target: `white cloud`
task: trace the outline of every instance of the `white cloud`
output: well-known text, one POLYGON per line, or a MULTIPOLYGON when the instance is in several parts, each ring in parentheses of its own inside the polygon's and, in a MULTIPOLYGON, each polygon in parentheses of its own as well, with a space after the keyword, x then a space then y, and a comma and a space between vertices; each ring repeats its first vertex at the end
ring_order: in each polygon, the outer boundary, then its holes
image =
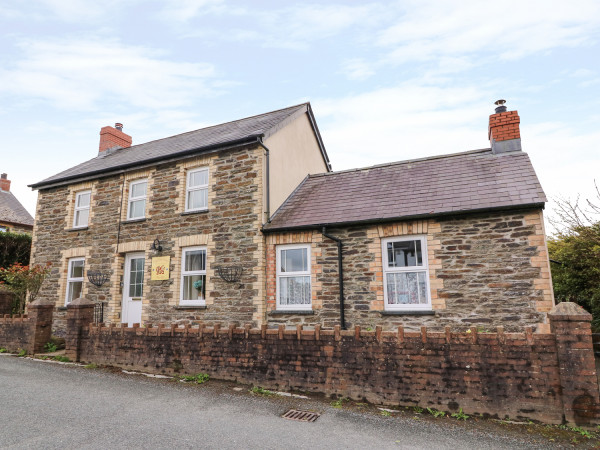
POLYGON ((173 23, 185 37, 205 36, 231 41, 254 41, 265 47, 304 50, 308 49, 310 44, 335 36, 350 29, 365 29, 377 22, 384 12, 384 8, 377 4, 352 5, 338 4, 298 4, 276 8, 236 7, 219 2, 190 0, 181 6, 178 2, 170 2, 161 17, 173 23), (196 23, 191 24, 192 19, 203 18, 208 14, 213 14, 215 18, 224 17, 230 19, 225 28, 203 25, 199 30, 196 23), (240 26, 232 19, 240 18, 240 26), (212 4, 218 2, 218 7, 212 4))
MULTIPOLYGON (((344 169, 490 147, 487 135, 488 117, 493 111, 490 89, 459 86, 445 88, 426 84, 418 79, 392 88, 382 89, 340 99, 317 99, 313 104, 328 153, 336 171, 344 169)), ((565 121, 534 123, 532 118, 520 111, 523 150, 528 153, 549 200, 547 215, 552 215, 553 199, 560 196, 574 198, 578 195, 591 198, 594 194, 594 178, 600 183, 597 167, 597 144, 600 140, 600 133, 594 128, 584 133, 574 129, 565 121)), ((509 109, 518 109, 513 102, 509 109)))
POLYGON ((368 62, 363 59, 355 58, 346 61, 343 63, 341 71, 348 79, 354 80, 363 81, 369 78, 375 74, 375 70, 374 63, 368 62))
POLYGON ((525 2, 514 0, 499 2, 482 2, 478 0, 466 0, 459 3, 434 0, 404 2, 397 23, 380 32, 376 41, 379 46, 390 49, 389 61, 397 63, 432 60, 441 56, 472 55, 482 51, 486 58, 514 59, 560 47, 568 47, 586 44, 597 38, 600 21, 600 3, 593 0, 570 2, 539 0, 525 2))
POLYGON ((28 41, 20 43, 21 50, 20 59, 0 70, 0 93, 41 99, 67 109, 90 109, 102 103, 103 108, 113 104, 124 104, 136 107, 171 108, 189 104, 198 97, 213 96, 223 91, 222 81, 218 88, 213 84, 216 72, 212 64, 179 62, 167 59, 163 54, 142 46, 128 46, 114 40, 72 40, 28 41))
POLYGON ((381 89, 355 96, 338 99, 317 99, 313 103, 328 152, 336 170, 473 149, 489 146, 487 139, 487 119, 493 105, 488 105, 489 92, 471 87, 444 87, 427 86, 414 80, 392 88, 381 89))
POLYGON ((165 2, 165 6, 160 13, 160 16, 166 19, 177 22, 187 22, 201 15, 221 11, 217 7, 224 4, 224 0, 170 0, 165 2))

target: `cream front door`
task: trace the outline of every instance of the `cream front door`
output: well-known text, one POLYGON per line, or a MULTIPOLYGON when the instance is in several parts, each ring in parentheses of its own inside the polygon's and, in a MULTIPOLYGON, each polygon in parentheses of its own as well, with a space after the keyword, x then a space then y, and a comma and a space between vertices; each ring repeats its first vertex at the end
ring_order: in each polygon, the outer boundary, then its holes
POLYGON ((130 328, 135 323, 141 323, 144 277, 145 257, 143 252, 141 253, 130 253, 126 254, 125 263, 122 311, 122 323, 127 323, 130 328))

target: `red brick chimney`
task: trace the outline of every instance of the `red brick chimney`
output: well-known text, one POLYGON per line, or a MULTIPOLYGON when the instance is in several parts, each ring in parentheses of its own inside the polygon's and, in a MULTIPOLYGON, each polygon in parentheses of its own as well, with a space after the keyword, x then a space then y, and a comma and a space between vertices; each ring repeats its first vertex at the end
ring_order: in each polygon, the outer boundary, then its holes
POLYGON ((0 190, 9 192, 10 190, 11 181, 7 179, 7 175, 6 173, 2 173, 0 176, 0 190))
POLYGON ((496 100, 495 114, 490 115, 489 120, 488 137, 490 141, 493 153, 503 153, 522 150, 521 144, 519 124, 520 124, 520 119, 517 111, 507 111, 505 104, 506 100, 496 100))
POLYGON ((114 128, 109 126, 101 128, 100 135, 99 154, 111 148, 115 147, 126 148, 131 146, 132 142, 132 137, 122 132, 123 126, 121 123, 116 123, 114 128))

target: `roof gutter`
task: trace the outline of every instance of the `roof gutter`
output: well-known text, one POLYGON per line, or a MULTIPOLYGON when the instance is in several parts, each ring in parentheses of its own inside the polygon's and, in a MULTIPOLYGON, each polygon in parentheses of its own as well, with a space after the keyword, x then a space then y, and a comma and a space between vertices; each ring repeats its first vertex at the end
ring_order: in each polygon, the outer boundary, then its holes
POLYGON ((96 178, 124 173, 133 168, 139 169, 154 165, 159 162, 164 163, 179 160, 187 156, 195 154, 199 152, 206 153, 211 153, 219 151, 228 150, 255 143, 259 143, 260 135, 252 135, 245 138, 214 145, 193 148, 177 153, 171 155, 167 158, 159 156, 139 162, 133 162, 120 165, 106 169, 97 170, 78 175, 69 176, 59 179, 46 182, 41 182, 28 185, 31 189, 48 188, 55 187, 67 184, 75 180, 80 181, 84 181, 96 178))
POLYGON ((342 222, 322 223, 283 227, 263 227, 262 233, 271 233, 292 231, 313 230, 317 230, 326 227, 341 227, 367 225, 386 223, 401 221, 422 219, 443 217, 460 216, 485 212, 493 212, 507 210, 523 210, 535 208, 545 209, 545 202, 520 205, 511 205, 474 209, 462 211, 455 211, 402 216, 386 218, 379 218, 342 222))
POLYGON ((327 238, 331 239, 337 243, 338 255, 338 274, 339 296, 340 320, 341 327, 344 331, 347 329, 345 319, 345 301, 344 292, 343 269, 343 245, 340 239, 330 235, 326 231, 326 227, 322 227, 322 235, 327 238))

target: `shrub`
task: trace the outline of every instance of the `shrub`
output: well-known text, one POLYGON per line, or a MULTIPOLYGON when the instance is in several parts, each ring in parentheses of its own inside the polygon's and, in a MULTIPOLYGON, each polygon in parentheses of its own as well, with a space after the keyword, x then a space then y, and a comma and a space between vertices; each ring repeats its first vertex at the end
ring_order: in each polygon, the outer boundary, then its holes
POLYGON ((7 232, 3 233, 0 233, 0 268, 6 268, 16 263, 24 265, 29 263, 32 239, 30 235, 26 234, 7 232))
POLYGON ((20 314, 24 312, 27 300, 30 302, 34 301, 45 279, 50 272, 50 262, 44 266, 39 265, 31 266, 24 266, 19 263, 15 263, 7 269, 5 268, 0 268, 0 277, 4 281, 0 281, 0 285, 4 285, 7 289, 13 293, 15 297, 15 303, 13 307, 13 313, 20 314))

